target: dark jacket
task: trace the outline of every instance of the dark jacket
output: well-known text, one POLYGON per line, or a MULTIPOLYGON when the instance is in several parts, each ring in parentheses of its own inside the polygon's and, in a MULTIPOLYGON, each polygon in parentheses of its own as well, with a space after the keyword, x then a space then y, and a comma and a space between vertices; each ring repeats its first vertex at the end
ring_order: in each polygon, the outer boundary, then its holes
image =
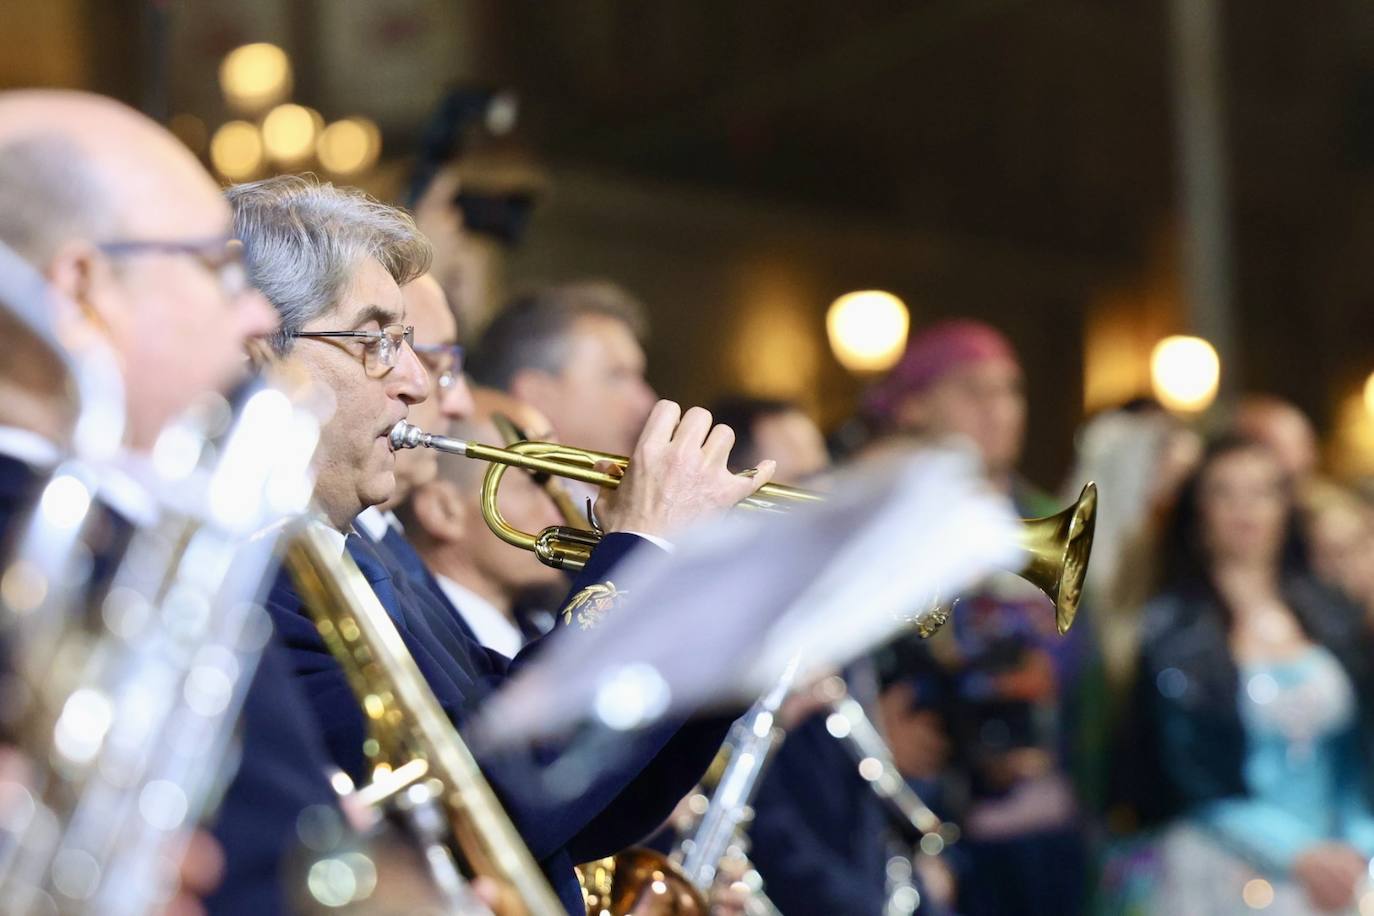
MULTIPOLYGON (((1242 771, 1247 750, 1238 701, 1239 673, 1229 647, 1227 627, 1215 593, 1203 585, 1166 590, 1144 609, 1139 666, 1126 728, 1122 729, 1117 748, 1118 797, 1144 824, 1163 822, 1208 801, 1248 795, 1242 771)), ((1374 761, 1374 695, 1371 691, 1369 646, 1359 613, 1337 595, 1304 575, 1293 575, 1285 582, 1284 595, 1310 639, 1331 651, 1351 679, 1359 703, 1366 760, 1374 761)))
MULTIPOLYGON (((484 770, 534 856, 540 861, 570 913, 582 914, 585 906, 572 869, 572 864, 612 853, 651 833, 707 768, 728 727, 728 720, 712 719, 694 723, 665 722, 623 742, 612 759, 602 761, 582 791, 572 798, 554 799, 538 787, 538 775, 531 767, 484 762, 484 770)), ((537 653, 543 640, 535 641, 512 662, 478 644, 458 621, 456 612, 428 583, 416 583, 398 558, 355 535, 348 538, 348 550, 391 617, 431 689, 452 720, 461 726, 485 697, 537 653)), ((334 760, 357 780, 366 776, 361 748, 365 735, 361 712, 340 668, 328 652, 288 578, 281 577, 269 598, 269 611, 290 652, 292 668, 310 699, 334 760)), ((642 540, 631 535, 609 535, 572 587, 574 594, 587 585, 604 580, 611 566, 642 540)), ((555 748, 543 751, 533 763, 542 768, 562 758, 565 749, 555 748)), ((544 639, 577 638, 579 628, 561 626, 544 639)))
POLYGON ((824 713, 814 715, 790 730, 760 783, 754 803, 755 818, 749 829, 752 858, 765 882, 765 892, 782 913, 792 916, 882 916, 887 895, 885 873, 889 832, 887 816, 871 787, 865 783, 845 748, 826 731, 824 713))

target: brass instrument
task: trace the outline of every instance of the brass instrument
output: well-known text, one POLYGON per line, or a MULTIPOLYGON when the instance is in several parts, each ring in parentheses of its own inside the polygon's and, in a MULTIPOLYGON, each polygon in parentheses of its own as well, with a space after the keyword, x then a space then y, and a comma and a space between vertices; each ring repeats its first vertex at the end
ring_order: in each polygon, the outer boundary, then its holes
MULTIPOLYGON (((551 474, 536 472, 531 475, 536 483, 544 489, 568 525, 590 531, 591 523, 588 512, 584 512, 575 504, 571 495, 551 474)), ((529 441, 529 437, 522 428, 504 414, 497 412, 492 414, 491 419, 507 448, 518 442, 529 441)))
POLYGON ((565 916, 566 912, 480 770, 476 760, 443 711, 403 643, 399 633, 358 568, 316 523, 307 527, 290 543, 285 562, 328 648, 344 670, 364 712, 370 733, 367 749, 373 765, 374 782, 359 792, 369 803, 402 802, 413 834, 419 839, 432 874, 456 906, 475 906, 462 876, 485 875, 503 884, 503 898, 514 896, 526 916, 565 916), (451 845, 461 854, 461 864, 453 859, 451 845))
MULTIPOLYGON (((596 469, 599 463, 607 462, 623 471, 630 462, 625 457, 553 443, 521 441, 505 449, 425 432, 401 420, 389 433, 393 449, 424 447, 493 464, 484 478, 481 504, 485 520, 496 535, 514 546, 532 551, 549 566, 574 571, 583 568, 602 534, 567 526, 551 526, 534 535, 514 528, 501 516, 496 499, 503 474, 511 467, 611 488, 619 486, 619 475, 596 469)), ((1055 606, 1058 633, 1067 633, 1077 613, 1092 542, 1097 500, 1095 483, 1087 483, 1075 504, 1052 516, 1022 521, 1022 540, 1025 562, 1017 573, 1046 593, 1055 606)), ((812 491, 769 483, 741 502, 742 507, 781 512, 790 504, 819 501, 823 496, 812 491)), ((920 635, 929 636, 949 618, 948 606, 929 611, 916 621, 920 635)))
MULTIPOLYGON (((601 537, 600 533, 566 526, 552 526, 535 535, 515 529, 502 516, 497 506, 496 497, 504 473, 510 467, 580 481, 602 487, 617 488, 620 481, 619 475, 597 469, 596 464, 607 462, 623 471, 629 464, 629 458, 553 443, 520 441, 505 449, 425 432, 401 420, 389 434, 393 449, 423 447, 491 463, 483 484, 481 505, 484 517, 495 534, 513 546, 532 551, 545 563, 556 568, 576 571, 582 568, 601 537)), ((806 490, 775 484, 766 484, 742 502, 743 507, 767 511, 780 511, 786 503, 819 501, 821 496, 806 490)))

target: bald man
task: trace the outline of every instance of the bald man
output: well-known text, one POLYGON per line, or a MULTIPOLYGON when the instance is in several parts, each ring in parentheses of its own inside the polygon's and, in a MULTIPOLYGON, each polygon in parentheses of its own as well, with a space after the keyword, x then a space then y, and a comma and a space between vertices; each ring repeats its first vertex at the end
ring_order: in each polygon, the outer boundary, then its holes
MULTIPOLYGON (((66 342, 97 341, 113 354, 123 377, 128 421, 126 444, 134 452, 148 450, 169 418, 209 391, 227 387, 243 375, 245 343, 276 328, 275 311, 245 283, 238 247, 230 244, 231 213, 216 184, 181 143, 150 120, 109 99, 73 92, 28 91, 0 93, 0 240, 39 271, 55 292, 53 321, 66 342)), ((311 805, 334 807, 334 794, 324 774, 325 758, 306 710, 271 645, 251 687, 243 716, 244 762, 227 793, 216 833, 227 859, 222 893, 207 902, 212 912, 270 914, 285 910, 277 862, 295 832, 296 815, 311 805)), ((5 319, 0 320, 6 355, 0 361, 0 537, 61 453, 72 411, 64 391, 5 319)), ((122 504, 111 504, 107 513, 112 528, 128 532, 132 526, 122 504)))
MULTIPOLYGON (((487 464, 457 458, 442 462, 437 478, 414 490, 402 511, 409 537, 443 593, 479 642, 509 658, 515 656, 525 640, 514 613, 518 602, 532 593, 565 589, 563 576, 531 555, 500 540, 485 523, 481 511, 481 487, 487 464)), ((499 412, 509 418, 533 440, 548 441, 552 436, 551 424, 539 411, 499 391, 479 388, 474 391, 476 411, 472 419, 452 425, 450 435, 482 442, 501 443, 501 436, 491 417, 499 412)), ((518 529, 536 532, 565 522, 549 496, 528 474, 512 470, 504 478, 498 504, 505 518, 518 529)))

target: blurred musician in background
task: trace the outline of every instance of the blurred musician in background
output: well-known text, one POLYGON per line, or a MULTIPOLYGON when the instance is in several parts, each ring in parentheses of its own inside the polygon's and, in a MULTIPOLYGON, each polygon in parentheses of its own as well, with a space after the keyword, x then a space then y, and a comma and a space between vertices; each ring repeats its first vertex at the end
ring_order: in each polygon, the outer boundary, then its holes
MULTIPOLYGON (((428 588, 391 574, 384 560, 351 531, 361 510, 388 500, 395 490, 395 460, 387 436, 392 426, 428 395, 430 381, 411 344, 402 289, 428 267, 429 247, 407 216, 360 194, 301 178, 285 177, 239 186, 228 191, 253 281, 276 306, 282 321, 272 345, 334 391, 337 409, 321 436, 316 497, 318 506, 392 618, 435 695, 455 722, 491 687, 506 678, 506 660, 469 639, 428 588)), ((571 863, 615 852, 652 830, 703 772, 724 735, 725 722, 670 723, 651 729, 627 744, 620 759, 602 762, 586 790, 574 798, 547 800, 537 788, 520 782, 523 775, 492 768, 487 772, 531 851, 542 863, 571 913, 584 907, 571 863)), ((601 519, 608 532, 578 582, 600 582, 609 564, 644 541, 629 530, 661 537, 703 515, 728 508, 766 482, 773 470, 767 462, 753 479, 738 478, 725 467, 734 435, 696 407, 684 413, 668 401, 655 406, 633 451, 634 460, 619 489, 602 500, 601 519)), ((313 704, 333 758, 356 780, 364 774, 364 719, 340 668, 325 648, 292 584, 283 578, 268 599, 274 621, 291 649, 293 666, 313 704)), ((576 638, 577 627, 560 627, 550 638, 576 638)))
MULTIPOLYGON (((54 322, 66 340, 98 339, 116 355, 126 391, 130 473, 107 494, 106 543, 93 544, 97 565, 111 571, 134 523, 145 523, 157 504, 136 483, 138 455, 148 450, 165 423, 201 395, 230 385, 245 373, 244 344, 273 330, 277 317, 264 298, 247 285, 237 247, 231 245, 231 213, 212 179, 174 136, 125 106, 97 96, 66 92, 32 91, 0 94, 0 239, 40 271, 56 294, 54 322)), ((207 901, 211 912, 273 914, 285 907, 278 861, 295 832, 296 817, 307 807, 335 805, 316 731, 273 646, 268 645, 243 712, 244 759, 223 803, 216 831, 222 853, 203 836, 194 841, 184 872, 191 890, 208 891, 223 855, 224 880, 218 895, 207 901)), ((7 349, 0 366, 0 526, 6 534, 64 444, 71 413, 64 383, 6 319, 0 318, 7 349)), ((197 904, 184 898, 173 903, 176 912, 194 912, 197 904)))
MULTIPOLYGON (((764 882, 764 892, 778 909, 789 916, 882 916, 888 912, 889 888, 886 865, 901 843, 893 834, 886 807, 862 777, 847 749, 827 730, 828 705, 810 690, 799 690, 784 703, 779 717, 787 733, 761 780, 753 804, 754 818, 749 828, 750 855, 764 882)), ((713 403, 711 412, 738 432, 734 463, 742 470, 766 454, 776 459, 778 481, 804 486, 831 466, 820 428, 797 404, 785 400, 735 396, 713 403)), ((923 885, 921 913, 938 913, 953 887, 945 870, 930 860, 923 862, 929 872, 940 868, 938 893, 923 885)), ((849 671, 850 693, 872 701, 873 673, 866 662, 858 662, 849 671)), ((943 746, 943 737, 937 733, 933 739, 943 746)))
MULTIPOLYGON (((484 522, 480 507, 482 481, 487 467, 475 461, 449 460, 441 462, 438 477, 412 492, 399 511, 410 537, 437 585, 480 644, 513 659, 528 637, 515 613, 522 599, 534 593, 545 596, 555 589, 560 597, 567 584, 564 575, 526 551, 518 550, 499 539, 484 522)), ((501 437, 491 418, 498 413, 510 418, 532 441, 548 441, 553 437, 548 421, 528 406, 498 391, 479 389, 474 393, 478 409, 471 419, 450 426, 450 435, 477 441, 500 443, 501 437)), ((501 488, 498 504, 506 518, 520 530, 536 531, 565 522, 547 493, 529 474, 512 472, 501 488)))
MULTIPOLYGON (((1051 608, 1043 597, 1012 577, 998 577, 982 593, 961 598, 950 624, 929 643, 953 676, 954 694, 950 717, 956 753, 968 776, 968 802, 962 825, 971 871, 960 879, 959 910, 969 916, 1070 916, 1081 911, 1087 879, 1085 837, 1079 822, 1080 804, 1072 776, 1087 757, 1086 740, 1099 738, 1101 692, 1085 689, 1095 656, 1085 614, 1066 638, 1057 637, 1051 608)), ((962 319, 935 325, 912 338, 900 363, 870 391, 867 408, 888 435, 962 440, 980 454, 990 483, 1010 493, 1022 516, 1043 516, 1053 511, 1053 504, 1015 473, 1025 435, 1026 403, 1022 371, 1011 344, 995 328, 962 319)))
POLYGON ((507 253, 520 243, 545 180, 541 172, 505 140, 516 127, 517 103, 514 93, 483 87, 459 87, 448 93, 438 105, 420 139, 407 200, 420 230, 434 246, 432 271, 451 303, 463 338, 471 339, 487 322, 501 300, 507 253))
POLYGON ((656 398, 645 378, 646 360, 642 344, 648 329, 641 305, 624 290, 608 282, 588 281, 547 287, 515 298, 491 321, 471 356, 469 369, 476 384, 503 390, 547 416, 560 442, 618 455, 630 454, 656 398))

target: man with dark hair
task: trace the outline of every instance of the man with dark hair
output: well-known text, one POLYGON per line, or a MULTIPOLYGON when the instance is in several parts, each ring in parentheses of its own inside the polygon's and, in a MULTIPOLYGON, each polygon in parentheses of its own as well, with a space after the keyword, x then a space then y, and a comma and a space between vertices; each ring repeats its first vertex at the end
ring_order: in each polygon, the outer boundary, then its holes
POLYGON ((607 282, 587 281, 543 288, 516 298, 491 321, 469 360, 470 374, 479 385, 505 390, 549 418, 562 443, 625 456, 633 447, 654 402, 654 392, 646 381, 643 342, 648 329, 641 305, 623 289, 607 282))

